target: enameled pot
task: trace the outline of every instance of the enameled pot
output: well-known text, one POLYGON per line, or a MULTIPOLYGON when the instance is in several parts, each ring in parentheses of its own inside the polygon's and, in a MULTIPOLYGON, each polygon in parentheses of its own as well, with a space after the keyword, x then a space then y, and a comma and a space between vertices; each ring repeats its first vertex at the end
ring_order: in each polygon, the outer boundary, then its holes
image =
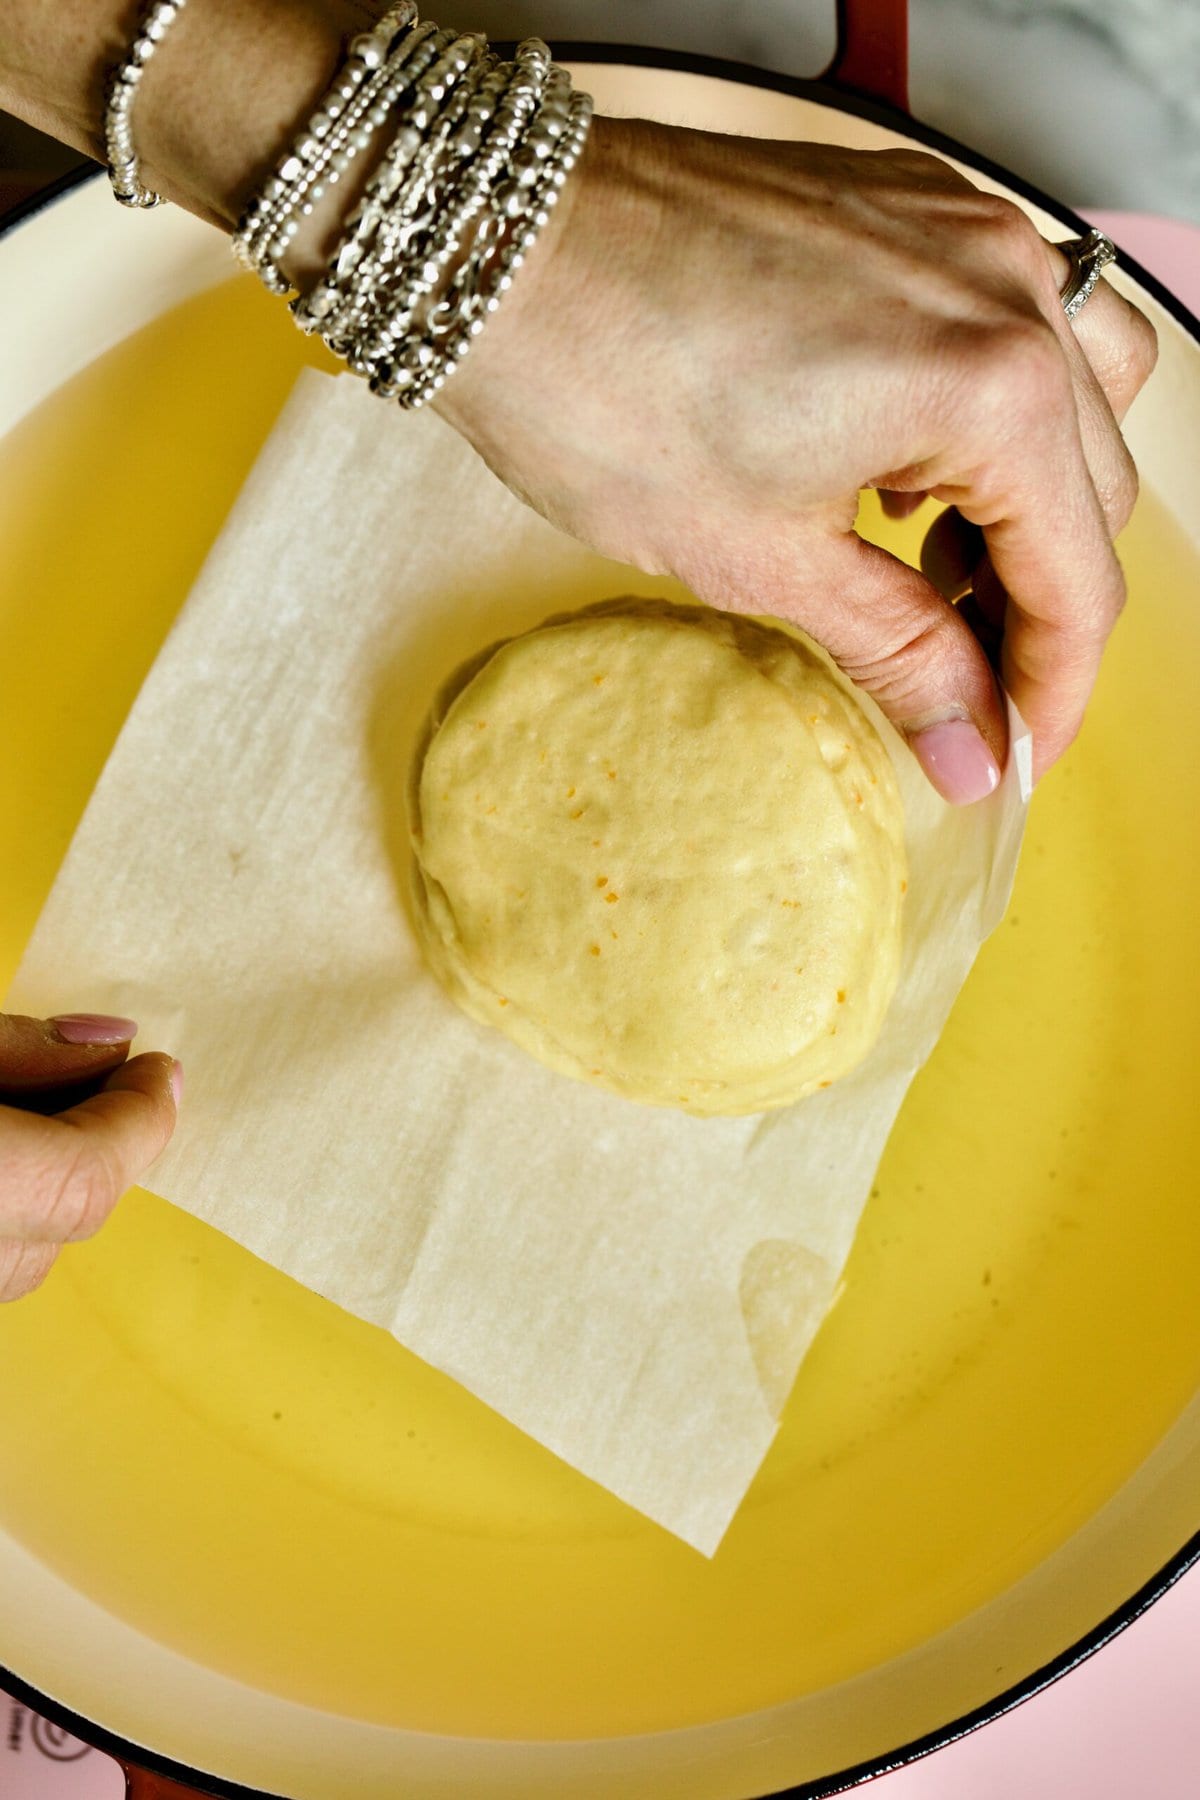
MULTIPOLYGON (((1145 495, 1124 542, 1133 592, 1083 739, 1037 796, 1015 904, 901 1115, 839 1302, 801 1375, 776 1447, 716 1559, 704 1563, 583 1481, 390 1343, 146 1195, 132 1194, 94 1243, 74 1247, 38 1296, 0 1311, 0 1683, 71 1732, 121 1758, 136 1800, 179 1792, 296 1800, 723 1800, 832 1794, 963 1733, 1054 1679, 1138 1614, 1200 1553, 1200 1228, 1190 1201, 1200 1160, 1186 1076, 1199 1050, 1191 902, 1200 870, 1193 822, 1177 796, 1195 787, 1200 723, 1162 697, 1200 649, 1200 327, 1126 257, 1109 278, 1148 312, 1160 335, 1160 366, 1127 421, 1145 495)), ((66 183, 12 220, 0 241, 0 534, 9 585, 0 596, 0 978, 11 974, 106 752, 306 350, 206 227, 170 208, 148 218, 119 213, 96 175, 66 183)), ((823 80, 807 83, 681 55, 560 45, 601 110, 766 137, 928 147, 1026 208, 1049 239, 1084 229, 1068 209, 911 120, 905 110, 904 6, 843 7, 839 58, 823 80)))

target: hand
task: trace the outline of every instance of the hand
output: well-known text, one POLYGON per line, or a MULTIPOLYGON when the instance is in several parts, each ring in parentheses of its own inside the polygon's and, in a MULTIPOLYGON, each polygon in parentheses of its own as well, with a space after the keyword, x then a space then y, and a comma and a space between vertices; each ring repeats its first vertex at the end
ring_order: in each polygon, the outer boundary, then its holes
POLYGON ((48 1021, 0 1014, 0 1301, 17 1299, 35 1290, 46 1277, 62 1244, 94 1235, 121 1197, 163 1149, 174 1131, 182 1072, 170 1056, 152 1052, 126 1061, 136 1027, 132 1022, 75 1015, 48 1021))
POLYGON ((979 191, 934 156, 760 141, 598 118, 575 180, 506 299, 437 404, 511 488, 553 522, 610 556, 680 578, 702 598, 726 609, 781 615, 805 627, 903 730, 932 781, 951 801, 972 801, 994 788, 1006 755, 1006 715, 978 629, 1000 628, 1002 680, 1033 731, 1035 774, 1046 770, 1074 739, 1125 589, 1111 541, 1133 509, 1137 479, 1117 423, 1152 369, 1157 348, 1150 323, 1102 281, 1072 328, 1058 299, 1068 266, 1015 205, 979 191), (893 513, 929 492, 956 510, 931 538, 926 568, 948 592, 973 577, 977 607, 959 612, 931 580, 857 537, 853 528, 860 488, 878 486, 893 513))

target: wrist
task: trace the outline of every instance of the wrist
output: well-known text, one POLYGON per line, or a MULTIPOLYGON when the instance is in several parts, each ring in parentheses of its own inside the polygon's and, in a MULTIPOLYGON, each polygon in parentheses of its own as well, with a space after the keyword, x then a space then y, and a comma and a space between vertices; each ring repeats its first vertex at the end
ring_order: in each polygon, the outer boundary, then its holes
POLYGON ((206 0, 180 17, 139 87, 134 127, 145 184, 224 231, 232 231, 249 197, 323 93, 337 65, 344 36, 360 24, 362 10, 336 0, 260 0, 252 7, 240 0, 206 0))
MULTIPOLYGON (((345 36, 371 22, 378 8, 363 0, 206 0, 183 11, 162 41, 137 91, 132 125, 144 184, 223 230, 231 230, 251 192, 325 88, 337 64, 345 36)), ((137 0, 60 0, 51 8, 42 0, 4 0, 5 26, 0 38, 0 107, 101 162, 105 160, 103 124, 107 75, 124 57, 136 32, 141 8, 137 0)))
POLYGON ((617 315, 624 309, 631 262, 653 249, 661 214, 657 182, 647 182, 641 168, 647 157, 654 161, 654 146, 640 140, 656 128, 597 114, 593 118, 587 144, 549 223, 464 364, 433 403, 435 409, 468 438, 492 465, 525 429, 523 397, 530 383, 557 388, 565 400, 572 377, 585 369, 593 342, 622 337, 617 315))

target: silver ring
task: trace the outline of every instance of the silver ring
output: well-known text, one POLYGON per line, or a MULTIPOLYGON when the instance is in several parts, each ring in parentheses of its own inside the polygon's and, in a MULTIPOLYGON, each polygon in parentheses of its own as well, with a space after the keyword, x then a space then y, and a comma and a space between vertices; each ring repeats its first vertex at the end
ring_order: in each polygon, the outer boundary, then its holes
POLYGON ((1094 227, 1084 237, 1060 243, 1056 246, 1067 258, 1071 266, 1067 280, 1060 292, 1060 297, 1067 319, 1072 320, 1090 297, 1099 279, 1102 269, 1116 260, 1117 252, 1112 240, 1094 227))

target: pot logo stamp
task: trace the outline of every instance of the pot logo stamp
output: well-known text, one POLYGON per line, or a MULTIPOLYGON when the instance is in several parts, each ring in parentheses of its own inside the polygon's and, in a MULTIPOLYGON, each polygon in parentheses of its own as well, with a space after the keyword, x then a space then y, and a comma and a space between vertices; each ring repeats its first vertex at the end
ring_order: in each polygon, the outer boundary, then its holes
POLYGON ((41 1754, 51 1760, 59 1762, 77 1761, 91 1754, 91 1747, 39 1715, 31 1715, 31 1741, 41 1754))
POLYGON ((30 1710, 15 1699, 4 1697, 7 1701, 8 1715, 4 1731, 3 1746, 9 1754, 18 1755, 27 1750, 32 1750, 48 1760, 56 1762, 78 1762, 92 1753, 92 1748, 57 1725, 30 1710))

